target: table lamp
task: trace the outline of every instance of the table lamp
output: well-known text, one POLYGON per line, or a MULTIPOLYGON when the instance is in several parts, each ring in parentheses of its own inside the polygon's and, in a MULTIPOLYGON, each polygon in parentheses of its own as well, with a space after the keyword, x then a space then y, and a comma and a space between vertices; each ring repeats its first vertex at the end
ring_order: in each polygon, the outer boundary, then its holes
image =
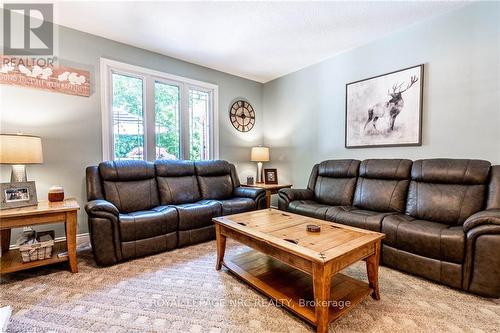
POLYGON ((263 171, 262 167, 263 163, 261 162, 267 162, 270 160, 269 157, 269 148, 267 147, 259 146, 257 147, 252 147, 251 152, 251 161, 254 162, 258 162, 257 165, 257 173, 256 182, 258 183, 262 183, 263 181, 263 171))
POLYGON ((42 149, 40 137, 20 134, 0 134, 0 164, 8 164, 12 165, 11 182, 25 182, 27 181, 25 164, 39 164, 43 163, 42 149))

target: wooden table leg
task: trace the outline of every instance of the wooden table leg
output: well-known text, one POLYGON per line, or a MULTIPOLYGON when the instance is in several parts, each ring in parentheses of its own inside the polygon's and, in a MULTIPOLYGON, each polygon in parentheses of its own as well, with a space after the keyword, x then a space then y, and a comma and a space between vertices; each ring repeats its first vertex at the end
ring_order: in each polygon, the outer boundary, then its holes
POLYGON ((380 296, 378 280, 378 274, 380 255, 380 241, 375 243, 375 253, 366 259, 367 274, 370 286, 373 290, 371 295, 373 299, 378 300, 380 299, 380 296))
POLYGON ((329 325, 329 306, 331 283, 330 269, 326 268, 323 264, 318 264, 314 263, 313 266, 313 287, 315 307, 316 317, 317 333, 327 333, 329 325))
POLYGON ((78 271, 77 263, 76 246, 77 219, 77 214, 75 210, 74 212, 67 212, 66 215, 65 230, 66 228, 66 239, 68 255, 70 269, 72 273, 77 273, 78 271))
POLYGON ((271 204, 271 190, 267 190, 265 191, 266 199, 266 208, 270 208, 271 204))
POLYGON ((4 229, 0 231, 0 239, 1 249, 2 253, 7 253, 5 252, 9 251, 11 236, 11 229, 4 229))
POLYGON ((226 245, 226 238, 221 232, 221 226, 217 223, 215 224, 216 234, 217 253, 217 257, 216 270, 220 270, 222 267, 222 265, 224 257, 226 245))

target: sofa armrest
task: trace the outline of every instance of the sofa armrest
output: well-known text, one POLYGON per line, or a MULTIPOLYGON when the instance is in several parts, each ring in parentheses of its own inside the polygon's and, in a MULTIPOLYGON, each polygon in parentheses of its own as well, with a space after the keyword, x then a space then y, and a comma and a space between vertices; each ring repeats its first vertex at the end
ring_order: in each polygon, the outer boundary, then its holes
POLYGON ((102 217, 108 217, 105 215, 110 214, 117 217, 119 216, 119 210, 112 203, 105 200, 99 200, 94 200, 90 201, 85 205, 85 209, 88 215, 102 217))
POLYGON ((465 257, 463 267, 463 277, 462 288, 469 291, 483 296, 496 298, 500 297, 500 270, 494 268, 500 266, 500 254, 497 249, 500 248, 500 209, 489 209, 475 213, 464 222, 463 227, 466 234, 466 240, 465 257))
POLYGON ((85 205, 85 209, 88 215, 88 218, 90 237, 92 248, 96 262, 99 266, 106 266, 114 264, 122 260, 119 227, 119 210, 112 203, 105 200, 99 199, 90 201, 85 205))
POLYGON ((500 225, 500 209, 491 209, 487 210, 481 211, 470 216, 463 224, 464 232, 467 233, 474 228, 485 225, 500 225))
POLYGON ((307 189, 297 189, 285 188, 280 190, 279 191, 279 196, 283 198, 286 198, 289 202, 297 200, 313 200, 314 198, 314 194, 311 190, 307 189))
POLYGON ((255 200, 261 196, 265 195, 265 190, 260 188, 251 187, 247 187, 239 186, 241 187, 236 187, 233 191, 233 195, 236 197, 250 198, 255 200))

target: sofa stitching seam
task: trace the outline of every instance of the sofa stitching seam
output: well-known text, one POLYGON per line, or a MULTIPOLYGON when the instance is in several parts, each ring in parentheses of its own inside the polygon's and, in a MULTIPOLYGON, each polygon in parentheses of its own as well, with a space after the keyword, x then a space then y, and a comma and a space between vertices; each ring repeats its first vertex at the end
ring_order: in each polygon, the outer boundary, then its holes
POLYGON ((402 222, 400 221, 397 226, 396 229, 395 241, 395 245, 393 246, 398 247, 398 235, 399 227, 402 222))
POLYGON ((439 281, 442 282, 442 271, 443 267, 442 263, 443 259, 442 258, 444 257, 442 251, 442 241, 441 243, 442 237, 442 232, 444 228, 441 228, 439 231, 439 252, 440 270, 440 274, 439 281))
POLYGON ((462 183, 465 183, 465 177, 467 174, 471 161, 472 160, 468 160, 467 164, 462 177, 462 183))
POLYGON ((464 192, 462 199, 460 203, 460 208, 458 212, 458 215, 456 219, 458 222, 460 219, 463 207, 463 204, 465 200, 465 198, 470 187, 468 185, 466 189, 464 192))
POLYGON ((391 194, 387 209, 391 210, 391 204, 393 197, 395 191, 400 181, 398 180, 396 180, 396 185, 394 186, 392 191, 391 194))
POLYGON ((120 206, 120 210, 123 209, 123 206, 120 194, 119 193, 118 187, 116 183, 117 182, 112 183, 114 184, 115 188, 118 198, 118 199, 120 206))
POLYGON ((134 256, 137 256, 137 231, 136 220, 135 216, 132 216, 133 220, 134 232, 134 256))
POLYGON ((415 191, 416 199, 415 197, 416 203, 416 216, 420 216, 419 207, 419 194, 418 196, 419 188, 419 182, 415 182, 416 189, 415 191))
POLYGON ((172 202, 174 202, 172 193, 169 182, 168 183, 168 179, 166 182, 167 188, 170 194, 171 203, 172 202))

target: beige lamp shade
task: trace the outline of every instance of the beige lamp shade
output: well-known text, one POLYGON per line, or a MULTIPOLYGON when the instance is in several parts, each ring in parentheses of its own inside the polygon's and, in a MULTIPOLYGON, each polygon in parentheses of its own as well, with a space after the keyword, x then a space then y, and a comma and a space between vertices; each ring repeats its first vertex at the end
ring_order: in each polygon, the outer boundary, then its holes
POLYGON ((260 146, 258 147, 253 147, 251 151, 251 161, 256 162, 267 162, 270 160, 269 155, 269 148, 260 146))
POLYGON ((36 164, 43 163, 43 159, 41 141, 40 137, 17 134, 0 134, 0 164, 36 164))

